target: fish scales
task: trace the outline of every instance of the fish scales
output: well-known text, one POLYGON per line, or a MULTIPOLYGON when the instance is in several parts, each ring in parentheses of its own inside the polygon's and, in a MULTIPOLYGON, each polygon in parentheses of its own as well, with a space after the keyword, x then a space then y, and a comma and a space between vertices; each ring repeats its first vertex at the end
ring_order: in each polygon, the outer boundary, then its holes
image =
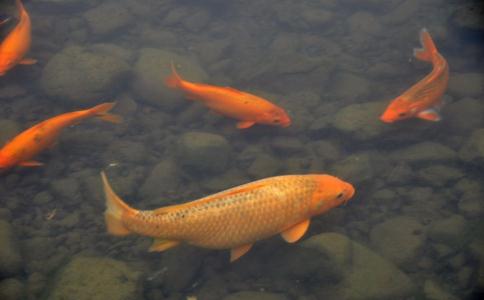
POLYGON ((233 194, 233 189, 200 199, 187 205, 181 205, 178 209, 161 214, 155 211, 140 211, 131 218, 126 218, 126 226, 140 233, 155 237, 162 237, 168 240, 185 240, 191 244, 208 248, 216 248, 223 249, 265 238, 279 232, 282 227, 289 227, 307 218, 313 191, 316 187, 316 183, 312 178, 304 176, 284 176, 253 182, 237 188, 238 189, 250 188, 251 185, 266 184, 260 188, 233 194))

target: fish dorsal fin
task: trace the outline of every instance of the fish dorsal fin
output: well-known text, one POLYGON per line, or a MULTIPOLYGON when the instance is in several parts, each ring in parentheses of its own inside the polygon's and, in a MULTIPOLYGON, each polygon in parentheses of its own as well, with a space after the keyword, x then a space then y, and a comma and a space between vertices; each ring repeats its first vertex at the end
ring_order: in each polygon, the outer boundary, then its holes
POLYGON ((247 184, 220 192, 191 202, 180 204, 167 206, 163 207, 153 210, 153 213, 158 215, 165 214, 185 208, 190 207, 195 205, 199 205, 203 203, 215 201, 222 198, 250 191, 253 191, 268 185, 264 182, 257 182, 255 183, 251 183, 247 184))
POLYGON ((281 234, 285 241, 289 243, 293 243, 299 240, 306 232, 308 228, 310 223, 310 219, 307 219, 293 226, 281 233, 281 234))
POLYGON ((252 245, 253 244, 245 244, 247 245, 243 245, 236 248, 231 249, 230 263, 231 262, 233 262, 238 259, 245 254, 251 249, 252 245))
POLYGON ((231 92, 237 93, 237 94, 241 95, 245 95, 245 93, 241 91, 231 87, 223 87, 227 90, 231 92))

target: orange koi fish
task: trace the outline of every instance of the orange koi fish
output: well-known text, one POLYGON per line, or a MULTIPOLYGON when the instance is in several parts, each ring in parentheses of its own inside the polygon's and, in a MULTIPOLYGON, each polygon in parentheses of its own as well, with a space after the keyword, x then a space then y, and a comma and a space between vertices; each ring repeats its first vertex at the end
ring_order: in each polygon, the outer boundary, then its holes
POLYGON ((93 117, 97 117, 106 121, 117 123, 121 121, 119 116, 108 113, 116 103, 104 103, 89 109, 66 113, 46 120, 22 132, 4 146, 0 151, 0 171, 4 171, 15 166, 24 166, 29 167, 40 166, 43 164, 31 159, 46 148, 51 147, 55 144, 58 136, 65 127, 73 125, 85 119, 93 117))
POLYGON ((171 66, 172 74, 164 81, 168 87, 183 91, 188 99, 197 100, 201 101, 212 110, 223 115, 240 120, 237 124, 237 128, 242 129, 248 128, 252 126, 256 123, 276 126, 287 127, 291 124, 291 120, 284 110, 269 101, 255 95, 237 90, 229 87, 220 87, 198 83, 193 83, 182 79, 178 74, 172 62, 171 66))
POLYGON ((176 246, 182 242, 209 249, 231 249, 231 262, 246 254, 256 241, 280 234, 287 242, 292 243, 300 239, 308 229, 311 217, 324 213, 348 201, 356 192, 351 184, 329 175, 318 174, 277 176, 256 181, 239 186, 184 204, 163 207, 153 210, 137 210, 129 206, 115 194, 108 182, 104 172, 101 172, 106 200, 105 220, 109 234, 121 236, 133 233, 155 238, 149 251, 163 251, 176 246))
POLYGON ((424 61, 430 62, 434 65, 431 73, 426 76, 405 92, 391 102, 380 118, 383 122, 390 123, 401 120, 415 117, 431 121, 439 121, 441 118, 439 112, 442 105, 442 97, 447 87, 449 78, 449 67, 446 60, 438 51, 427 29, 423 28, 420 32, 420 40, 423 48, 418 49, 414 49, 414 56, 418 59, 424 61))
POLYGON ((8 71, 18 64, 23 64, 28 65, 36 63, 36 60, 24 58, 30 47, 31 43, 31 23, 30 18, 21 1, 20 0, 16 0, 16 5, 19 12, 19 22, 9 33, 0 45, 0 76, 4 75, 8 71))

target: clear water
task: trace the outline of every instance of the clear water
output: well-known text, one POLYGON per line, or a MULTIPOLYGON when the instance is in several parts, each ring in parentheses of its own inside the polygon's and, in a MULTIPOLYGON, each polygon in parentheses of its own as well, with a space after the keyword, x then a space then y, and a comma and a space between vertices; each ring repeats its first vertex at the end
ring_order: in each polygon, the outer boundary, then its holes
MULTIPOLYGON (((56 146, 36 157, 46 165, 39 168, 17 168, 0 177, 0 219, 10 223, 22 267, 9 274, 0 274, 0 293, 33 299, 102 299, 97 289, 107 291, 116 300, 124 284, 134 289, 125 293, 134 299, 267 299, 365 299, 475 299, 483 286, 484 262, 482 233, 483 201, 483 150, 479 148, 479 129, 484 127, 482 44, 483 29, 476 1, 415 0, 193 1, 95 1, 64 1, 44 0, 24 3, 32 20, 32 46, 28 56, 39 60, 34 66, 17 66, 0 79, 0 137, 3 143, 14 134, 52 116, 116 99, 115 112, 123 116, 124 123, 117 125, 91 120, 66 129, 56 146), (290 246, 277 237, 258 242, 248 254, 233 264, 228 263, 228 251, 211 251, 184 245, 160 254, 147 252, 151 241, 143 237, 115 237, 107 235, 103 216, 104 206, 99 171, 106 170, 116 191, 136 208, 149 209, 187 201, 257 179, 275 175, 316 172, 337 175, 354 184, 358 192, 349 203, 313 219, 309 230, 301 242, 290 246), (294 123, 288 129, 258 125, 243 131, 235 128, 235 121, 208 111, 205 107, 167 90, 163 85, 170 60, 174 60, 183 77, 222 86, 229 86, 267 97, 288 111, 294 123), (441 123, 412 120, 383 125, 378 118, 386 104, 428 73, 432 67, 411 57, 413 47, 419 47, 418 31, 425 26, 429 30, 437 46, 450 65, 451 81, 446 94, 441 123), (67 298, 59 297, 59 280, 68 277, 64 270, 77 257, 111 258, 128 269, 115 273, 113 281, 102 281, 95 267, 86 267, 90 276, 70 278, 69 284, 78 283, 67 298), (216 134, 230 146, 221 150, 229 158, 210 157, 196 169, 179 148, 183 135, 192 131, 216 134), (329 251, 308 249, 304 240, 332 236, 327 233, 338 233, 354 252, 343 265, 335 268, 331 253, 344 255, 328 243, 329 251), (410 283, 399 291, 403 278, 410 283), (232 295, 246 290, 256 293, 232 295)), ((16 14, 12 1, 0 1, 0 17, 16 14)), ((99 273, 118 268, 101 259, 99 273)), ((0 29, 3 38, 15 24, 15 18, 0 29)))

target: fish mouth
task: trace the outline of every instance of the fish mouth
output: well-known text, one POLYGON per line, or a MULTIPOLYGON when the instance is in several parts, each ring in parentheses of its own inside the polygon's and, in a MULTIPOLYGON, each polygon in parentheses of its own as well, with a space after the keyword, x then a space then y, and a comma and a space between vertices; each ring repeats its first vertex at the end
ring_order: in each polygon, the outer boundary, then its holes
POLYGON ((346 193, 346 198, 344 202, 344 204, 347 204, 350 199, 355 195, 356 191, 354 187, 350 183, 346 183, 345 191, 346 193))
POLYGON ((379 118, 382 122, 387 123, 393 123, 394 121, 394 120, 384 115, 383 115, 379 118))

